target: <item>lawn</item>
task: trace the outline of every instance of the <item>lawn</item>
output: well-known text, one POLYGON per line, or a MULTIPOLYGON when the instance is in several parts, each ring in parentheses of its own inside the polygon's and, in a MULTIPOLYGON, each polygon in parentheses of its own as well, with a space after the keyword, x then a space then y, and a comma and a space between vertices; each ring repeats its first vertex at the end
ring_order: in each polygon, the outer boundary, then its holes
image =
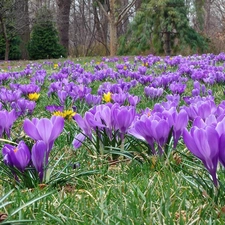
POLYGON ((2 153, 0 157, 0 224, 88 224, 132 224, 136 225, 163 224, 224 224, 225 218, 225 100, 224 92, 225 76, 225 53, 214 54, 166 57, 153 56, 86 58, 52 60, 0 62, 0 146, 2 153))

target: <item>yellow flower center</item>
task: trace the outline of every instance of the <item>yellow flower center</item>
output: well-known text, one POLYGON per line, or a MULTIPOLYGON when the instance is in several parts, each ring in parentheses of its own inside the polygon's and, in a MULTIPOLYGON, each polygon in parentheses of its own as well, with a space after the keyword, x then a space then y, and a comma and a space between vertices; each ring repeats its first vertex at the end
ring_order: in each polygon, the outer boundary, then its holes
POLYGON ((14 151, 15 154, 18 150, 18 148, 16 148, 12 151, 14 151))
POLYGON ((111 101, 111 95, 112 95, 109 91, 106 95, 104 92, 103 97, 102 99, 104 100, 102 101, 109 102, 111 101))
POLYGON ((37 101, 40 95, 41 94, 34 92, 36 93, 32 93, 28 94, 28 98, 33 101, 37 101))

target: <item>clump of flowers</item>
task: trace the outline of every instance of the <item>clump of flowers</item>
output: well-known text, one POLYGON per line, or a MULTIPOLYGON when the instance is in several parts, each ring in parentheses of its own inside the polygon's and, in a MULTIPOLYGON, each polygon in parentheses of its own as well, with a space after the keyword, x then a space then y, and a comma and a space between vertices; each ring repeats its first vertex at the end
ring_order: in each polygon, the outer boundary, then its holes
MULTIPOLYGON (((75 136, 73 143, 75 149, 79 148, 84 142, 86 138, 87 139, 92 142, 94 148, 97 152, 101 154, 105 154, 109 153, 111 148, 111 150, 115 148, 120 149, 123 151, 125 136, 129 128, 133 122, 136 116, 136 112, 134 107, 125 106, 121 106, 115 102, 115 104, 107 103, 108 104, 99 105, 91 109, 85 113, 83 117, 77 113, 74 117, 77 124, 81 130, 81 132, 75 136)), ((119 155, 112 154, 112 158, 117 158, 119 155)))
POLYGON ((61 117, 57 117, 53 116, 51 119, 45 118, 40 119, 34 118, 31 120, 25 119, 23 126, 24 132, 35 141, 31 151, 22 139, 18 144, 10 141, 10 144, 5 144, 2 149, 3 160, 5 164, 10 168, 14 177, 17 182, 21 182, 22 179, 25 185, 34 184, 39 178, 39 182, 46 182, 46 174, 48 167, 49 159, 49 155, 54 145, 55 141, 62 131, 64 127, 64 119, 61 117))

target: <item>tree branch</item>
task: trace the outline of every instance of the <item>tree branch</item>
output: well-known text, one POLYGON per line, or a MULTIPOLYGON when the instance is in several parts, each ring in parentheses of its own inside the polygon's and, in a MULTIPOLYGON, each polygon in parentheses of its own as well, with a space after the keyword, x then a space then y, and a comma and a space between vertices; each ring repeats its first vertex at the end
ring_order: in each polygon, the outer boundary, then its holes
POLYGON ((126 14, 135 3, 137 0, 134 0, 124 8, 120 13, 116 22, 116 25, 118 25, 122 20, 126 14))
POLYGON ((99 0, 96 0, 99 6, 109 21, 110 21, 110 17, 107 12, 103 6, 100 2, 99 0))

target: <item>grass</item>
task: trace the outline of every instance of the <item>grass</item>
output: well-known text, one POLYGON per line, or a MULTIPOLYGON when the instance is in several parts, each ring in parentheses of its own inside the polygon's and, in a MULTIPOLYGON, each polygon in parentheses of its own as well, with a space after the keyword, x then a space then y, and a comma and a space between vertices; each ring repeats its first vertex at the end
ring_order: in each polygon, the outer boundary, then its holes
POLYGON ((154 170, 147 164, 139 165, 132 162, 128 165, 121 165, 113 166, 107 169, 101 168, 100 173, 76 179, 76 182, 52 188, 50 187, 19 190, 15 190, 7 199, 8 202, 12 201, 8 207, 4 207, 7 213, 12 215, 12 219, 23 220, 31 219, 35 221, 29 224, 43 224, 44 217, 44 224, 211 224, 212 221, 218 221, 214 224, 223 224, 225 217, 222 209, 223 205, 216 205, 214 201, 211 197, 200 192, 197 186, 190 185, 190 183, 181 171, 176 172, 168 165, 161 165, 160 170, 154 170), (21 208, 16 215, 12 209, 16 209, 21 208), (28 204, 35 199, 34 203, 30 205, 28 204))
MULTIPOLYGON (((21 187, 14 183, 5 175, 3 170, 0 171, 0 192, 2 196, 0 200, 0 220, 1 213, 8 214, 8 219, 0 222, 0 224, 30 224, 34 225, 45 224, 66 224, 70 225, 79 224, 129 225, 170 224, 194 224, 198 225, 209 224, 224 224, 225 218, 224 171, 220 171, 221 183, 221 189, 215 189, 207 172, 199 161, 191 155, 182 142, 178 144, 178 149, 164 157, 148 156, 146 161, 124 160, 115 163, 96 155, 90 154, 89 145, 75 151, 72 146, 72 142, 77 125, 70 121, 65 124, 65 129, 61 136, 56 140, 54 149, 51 154, 51 161, 50 166, 52 179, 45 184, 30 188, 25 185, 21 187), (74 167, 80 163, 80 167, 74 167), (60 175, 64 175, 62 180, 60 175)), ((50 81, 46 80, 33 115, 29 117, 50 117, 45 110, 45 106, 55 100, 48 98, 46 92, 50 81)), ((148 107, 152 108, 155 103, 164 100, 164 96, 151 102, 146 97, 140 102, 138 110, 148 107)), ((222 85, 214 85, 213 90, 217 103, 224 99, 222 85)), ((21 129, 22 121, 18 121, 13 128, 19 137, 25 137, 21 129)), ((132 89, 130 93, 143 96, 144 86, 138 86, 132 89)), ((93 94, 96 94, 100 81, 91 84, 93 94)), ((10 64, 13 70, 17 70, 17 61, 10 64)), ((54 70, 50 67, 46 68, 49 76, 54 70)), ((192 83, 189 82, 186 92, 190 92, 192 83)), ((85 64, 90 59, 82 59, 79 63, 85 64)), ((21 68, 27 63, 23 62, 21 68)), ((140 144, 134 148, 140 148, 140 144)))

